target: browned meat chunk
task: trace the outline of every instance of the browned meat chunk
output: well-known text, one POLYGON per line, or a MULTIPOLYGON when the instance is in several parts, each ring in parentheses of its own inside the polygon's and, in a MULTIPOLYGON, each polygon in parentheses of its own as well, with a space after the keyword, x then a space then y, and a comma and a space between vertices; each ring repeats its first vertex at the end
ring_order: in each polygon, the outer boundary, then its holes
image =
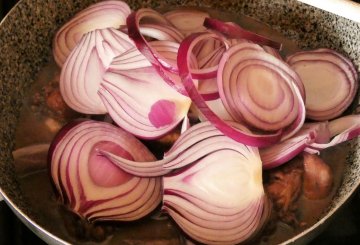
POLYGON ((49 93, 46 99, 47 106, 54 112, 59 115, 60 115, 64 116, 69 109, 62 97, 60 92, 58 89, 54 89, 53 91, 49 93))
POLYGON ((331 169, 319 156, 306 153, 303 154, 304 160, 304 179, 303 192, 305 197, 312 200, 317 199, 321 199, 326 197, 330 194, 333 184, 333 174, 331 169))
POLYGON ((273 201, 274 207, 278 214, 278 217, 284 222, 290 224, 297 224, 296 213, 297 207, 296 202, 299 197, 301 193, 303 181, 302 182, 303 174, 303 168, 301 160, 297 158, 279 168, 274 170, 270 173, 269 182, 265 187, 268 194, 272 201, 273 201))

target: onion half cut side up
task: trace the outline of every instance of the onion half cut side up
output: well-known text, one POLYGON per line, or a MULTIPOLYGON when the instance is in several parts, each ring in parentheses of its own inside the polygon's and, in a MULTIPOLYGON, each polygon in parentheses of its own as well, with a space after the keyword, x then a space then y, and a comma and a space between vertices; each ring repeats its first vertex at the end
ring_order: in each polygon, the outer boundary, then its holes
POLYGON ((106 71, 115 57, 134 47, 133 42, 129 39, 127 35, 113 28, 104 29, 92 31, 85 34, 76 47, 72 51, 66 61, 61 71, 60 80, 60 90, 66 104, 76 111, 87 114, 106 114, 106 109, 101 100, 97 94, 99 86, 106 71))
MULTIPOLYGON (((149 61, 137 49, 127 35, 112 28, 91 31, 85 35, 77 47, 73 50, 62 68, 60 79, 60 91, 66 103, 73 109, 79 112, 89 114, 102 114, 109 113, 113 120, 120 126, 136 136, 147 139, 158 138, 172 130, 186 116, 192 101, 186 96, 179 93, 163 79, 149 61)), ((175 42, 167 41, 154 41, 149 43, 153 50, 164 57, 176 67, 176 58, 179 45, 175 42)), ((172 80, 175 86, 182 87, 180 79, 177 75, 170 72, 164 71, 172 80)), ((196 61, 193 57, 191 63, 196 68, 196 61)))
MULTIPOLYGON (((265 195, 262 183, 262 165, 257 148, 244 145, 237 142, 224 135, 209 122, 203 122, 193 126, 183 133, 166 154, 163 160, 148 162, 138 162, 127 159, 105 150, 100 152, 114 163, 128 172, 140 176, 155 176, 164 175, 163 180, 164 191, 163 208, 187 234, 196 240, 208 244, 235 244, 249 239, 257 234, 267 220, 271 209, 265 195)), ((247 131, 246 127, 241 129, 247 131)))
POLYGON ((53 52, 54 58, 59 67, 62 67, 70 53, 80 40, 84 34, 97 29, 110 28, 118 28, 126 23, 126 19, 131 11, 129 7, 125 2, 119 1, 103 1, 92 5, 76 14, 75 16, 58 30, 53 41, 53 52))
MULTIPOLYGON (((179 93, 165 82, 150 62, 135 47, 118 56, 114 59, 103 77, 98 93, 112 119, 121 127, 136 136, 147 139, 158 138, 167 133, 178 125, 186 116, 191 104, 191 100, 186 96, 179 93)), ((154 41, 148 44, 158 53, 176 65, 176 56, 178 48, 178 44, 170 41, 154 41)), ((177 87, 182 87, 180 78, 175 74, 165 71, 177 87)))
POLYGON ((100 153, 100 150, 106 150, 124 158, 140 162, 153 161, 156 157, 139 141, 135 137, 119 128, 107 123, 88 120, 71 123, 60 131, 50 147, 48 158, 50 171, 53 182, 62 202, 77 215, 90 221, 103 220, 133 221, 143 217, 155 209, 161 201, 161 178, 149 178, 137 177, 126 172, 116 166, 100 153))
POLYGON ((168 153, 167 158, 178 152, 180 159, 186 155, 193 160, 184 165, 186 161, 174 160, 166 164, 165 167, 176 168, 181 166, 181 168, 164 176, 163 181, 164 189, 163 208, 190 237, 205 244, 236 244, 247 240, 254 236, 261 229, 268 217, 270 208, 265 195, 262 183, 262 167, 257 148, 240 144, 224 135, 208 122, 204 122, 192 127, 186 132, 182 136, 168 153), (184 154, 182 150, 185 146, 191 147, 184 154))

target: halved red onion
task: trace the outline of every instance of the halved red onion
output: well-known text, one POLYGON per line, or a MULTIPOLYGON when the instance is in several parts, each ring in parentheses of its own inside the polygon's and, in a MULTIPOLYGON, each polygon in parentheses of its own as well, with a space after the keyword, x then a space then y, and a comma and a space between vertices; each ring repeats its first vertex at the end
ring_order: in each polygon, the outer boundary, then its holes
MULTIPOLYGON (((162 79, 148 60, 135 48, 132 49, 116 57, 103 77, 103 81, 98 92, 108 112, 114 121, 121 127, 133 134, 139 137, 149 139, 158 138, 167 133, 179 124, 179 122, 186 116, 192 101, 186 96, 179 93, 170 86, 162 79)), ((178 47, 177 43, 166 41, 156 41, 150 43, 152 49, 165 58, 175 66, 178 47)), ((177 75, 164 71, 175 82, 173 86, 182 87, 180 79, 177 75)))
POLYGON ((298 52, 288 57, 287 61, 290 65, 300 76, 304 84, 307 97, 306 104, 306 114, 308 118, 320 121, 332 119, 342 114, 354 99, 358 87, 357 74, 354 65, 346 58, 332 50, 326 49, 318 49, 320 50, 304 51, 298 52))
POLYGON ((304 124, 300 131, 292 137, 272 146, 266 148, 260 149, 260 155, 263 163, 264 169, 270 169, 282 165, 304 151, 313 154, 317 154, 320 150, 328 148, 352 139, 360 135, 360 115, 350 115, 327 122, 309 123, 304 124))
POLYGON ((218 83, 219 93, 225 107, 235 120, 240 121, 244 121, 251 126, 266 131, 273 131, 282 129, 287 127, 294 123, 302 125, 304 119, 296 120, 299 116, 299 112, 303 110, 304 104, 299 90, 295 81, 298 78, 292 74, 294 73, 287 64, 265 52, 258 45, 249 43, 241 43, 233 46, 225 52, 219 64, 218 83))
MULTIPOLYGON (((132 160, 128 160, 108 150, 100 150, 101 154, 126 171, 141 176, 157 176, 172 172, 163 177, 164 193, 163 210, 167 211, 184 231, 190 236, 198 241, 208 244, 235 244, 246 240, 253 236, 260 230, 269 214, 269 204, 265 195, 262 183, 262 165, 257 148, 241 144, 224 135, 209 122, 204 122, 195 125, 183 132, 162 160, 150 162, 139 162, 132 160)), ((243 126, 241 130, 248 131, 243 126)))
POLYGON ((187 36, 193 33, 206 31, 206 29, 203 25, 205 18, 207 18, 211 16, 206 12, 201 11, 193 9, 177 9, 164 13, 164 17, 168 20, 182 33, 186 36, 187 36))
POLYGON ((131 11, 129 7, 125 2, 108 0, 109 1, 103 1, 92 5, 76 14, 73 18, 60 28, 56 34, 53 43, 53 52, 54 58, 57 64, 62 67, 71 51, 81 39, 83 35, 93 30, 113 27, 114 28, 118 28, 126 23, 126 19, 131 11))
POLYGON ((65 205, 78 215, 91 221, 98 220, 112 220, 129 221, 139 219, 154 210, 161 200, 161 178, 146 178, 136 177, 123 171, 112 163, 99 152, 104 150, 125 158, 140 162, 152 161, 156 158, 143 144, 130 134, 108 123, 92 121, 82 121, 68 125, 61 131, 52 144, 49 151, 50 171, 54 184, 65 205))
POLYGON ((174 154, 182 154, 177 157, 187 156, 185 161, 172 161, 164 166, 174 168, 183 167, 180 169, 163 177, 164 188, 163 209, 171 216, 184 232, 197 241, 207 244, 235 244, 245 241, 258 232, 264 223, 263 217, 269 217, 265 205, 267 204, 262 183, 262 167, 257 148, 240 144, 225 136, 207 121, 192 127, 181 136, 167 156, 168 157, 174 154), (184 147, 190 147, 184 151, 184 147), (187 165, 183 165, 186 160, 187 165))
POLYGON ((233 22, 223 22, 217 19, 213 18, 206 18, 204 22, 204 26, 212 30, 218 31, 219 32, 223 34, 228 38, 233 39, 246 39, 258 44, 262 45, 266 45, 274 48, 278 50, 282 49, 282 44, 274 41, 262 36, 250 31, 244 29, 235 23, 233 22))
POLYGON ((106 114, 106 109, 97 94, 103 75, 108 68, 114 57, 128 50, 134 46, 133 42, 129 39, 127 35, 113 28, 109 28, 92 31, 83 36, 78 45, 72 50, 61 71, 60 82, 60 90, 65 102, 73 109, 79 112, 89 114, 106 114))

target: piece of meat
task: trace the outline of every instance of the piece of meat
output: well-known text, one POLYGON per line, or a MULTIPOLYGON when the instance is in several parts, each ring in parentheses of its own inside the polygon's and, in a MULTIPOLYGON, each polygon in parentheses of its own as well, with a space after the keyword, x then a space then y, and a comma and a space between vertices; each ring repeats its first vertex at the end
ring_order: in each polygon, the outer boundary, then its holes
POLYGON ((302 162, 300 158, 296 158, 281 167, 271 171, 269 178, 269 182, 265 186, 266 191, 273 203, 274 207, 278 214, 279 219, 288 224, 299 224, 296 217, 297 205, 296 201, 297 201, 301 193, 303 181, 303 169, 302 162))
POLYGON ((46 102, 48 107, 54 112, 59 115, 65 115, 67 110, 69 109, 62 97, 60 92, 59 89, 54 89, 54 90, 50 92, 46 98, 46 102))
POLYGON ((322 199, 328 196, 331 192, 334 180, 333 174, 331 169, 319 156, 307 153, 303 153, 304 163, 304 177, 303 192, 305 197, 309 199, 314 200, 322 199))

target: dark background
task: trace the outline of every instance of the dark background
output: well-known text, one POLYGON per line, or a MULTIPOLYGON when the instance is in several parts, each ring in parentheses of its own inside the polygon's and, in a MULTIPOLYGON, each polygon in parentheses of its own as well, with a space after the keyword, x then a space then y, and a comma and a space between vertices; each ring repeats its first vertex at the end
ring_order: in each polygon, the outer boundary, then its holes
MULTIPOLYGON (((360 194, 359 190, 353 197, 351 201, 349 202, 337 213, 329 227, 310 244, 312 245, 325 245, 334 244, 345 245, 360 244, 360 194)), ((22 224, 7 206, 4 202, 0 202, 0 245, 41 245, 46 244, 42 241, 22 224)), ((0 19, 2 19, 5 15, 18 0, 0 0, 0 19)), ((360 3, 360 0, 354 1, 360 3)))

